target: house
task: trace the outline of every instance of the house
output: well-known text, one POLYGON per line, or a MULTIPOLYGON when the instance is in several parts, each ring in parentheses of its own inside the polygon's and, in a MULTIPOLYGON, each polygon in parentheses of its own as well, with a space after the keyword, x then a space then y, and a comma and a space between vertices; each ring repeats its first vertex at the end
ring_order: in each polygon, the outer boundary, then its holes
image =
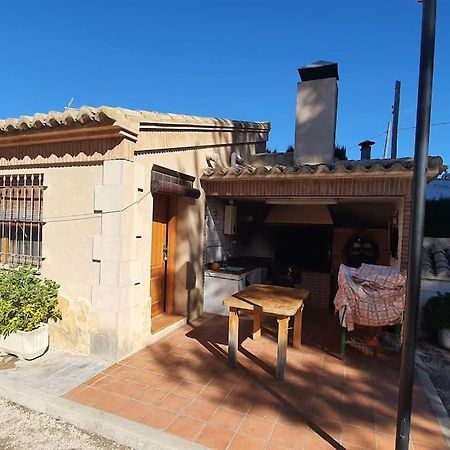
MULTIPOLYGON (((370 141, 361 142, 362 160, 345 162, 335 158, 338 64, 321 61, 298 69, 302 80, 298 85, 295 151, 279 155, 265 152, 270 124, 265 122, 245 122, 103 107, 74 109, 0 121, 1 195, 1 259, 3 263, 34 263, 61 285, 60 298, 63 320, 51 328, 53 346, 116 360, 132 353, 205 311, 223 314, 222 298, 249 282, 300 283, 311 291, 310 307, 328 308, 336 285, 336 275, 340 263, 355 264, 365 261, 407 269, 413 159, 371 160, 370 141)), ((445 169, 441 157, 429 158, 428 179, 434 179, 445 169)))
POLYGON ((5 264, 30 263, 40 267, 43 274, 60 283, 60 303, 63 319, 51 328, 52 345, 62 349, 77 351, 116 361, 150 343, 164 325, 176 326, 185 323, 187 315, 194 318, 201 313, 203 274, 202 260, 203 250, 204 195, 199 179, 211 158, 217 161, 228 161, 231 153, 249 154, 264 151, 270 127, 268 123, 234 121, 104 107, 84 107, 0 121, 1 261, 5 264))

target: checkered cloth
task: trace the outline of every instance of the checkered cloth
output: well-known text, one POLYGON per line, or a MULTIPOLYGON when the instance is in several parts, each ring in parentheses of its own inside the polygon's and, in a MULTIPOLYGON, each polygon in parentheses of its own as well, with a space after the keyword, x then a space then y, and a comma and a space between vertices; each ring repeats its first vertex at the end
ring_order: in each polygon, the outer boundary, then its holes
POLYGON ((349 331, 353 331, 354 325, 373 326, 383 326, 395 324, 402 321, 405 304, 406 278, 397 270, 391 267, 363 264, 358 270, 341 264, 338 276, 338 290, 334 299, 335 309, 339 314, 341 325, 349 331))

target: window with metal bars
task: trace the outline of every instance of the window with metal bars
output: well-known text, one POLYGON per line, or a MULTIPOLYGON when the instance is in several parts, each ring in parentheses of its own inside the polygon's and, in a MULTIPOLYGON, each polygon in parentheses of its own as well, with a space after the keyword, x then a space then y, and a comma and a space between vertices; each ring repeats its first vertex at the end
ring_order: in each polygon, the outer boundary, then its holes
POLYGON ((43 174, 24 174, 20 175, 0 175, 0 260, 1 264, 9 264, 13 265, 28 264, 40 267, 42 258, 42 215, 43 193, 43 174))

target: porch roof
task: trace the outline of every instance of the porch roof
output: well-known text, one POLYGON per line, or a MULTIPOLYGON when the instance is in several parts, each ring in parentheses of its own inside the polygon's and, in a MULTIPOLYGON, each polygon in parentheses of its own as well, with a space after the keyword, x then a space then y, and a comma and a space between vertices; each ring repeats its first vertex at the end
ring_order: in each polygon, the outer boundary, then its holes
MULTIPOLYGON (((313 165, 307 164, 292 166, 276 164, 277 165, 239 165, 232 167, 217 166, 213 168, 206 169, 202 178, 204 180, 218 180, 253 179, 268 178, 266 179, 281 178, 285 179, 294 178, 295 179, 314 176, 314 178, 323 176, 330 177, 354 177, 359 175, 364 176, 412 176, 414 165, 414 158, 398 158, 396 159, 380 159, 345 161, 337 161, 327 164, 321 164, 313 165)), ((428 178, 433 179, 442 173, 448 167, 443 164, 443 159, 439 156, 430 156, 428 162, 428 178)))

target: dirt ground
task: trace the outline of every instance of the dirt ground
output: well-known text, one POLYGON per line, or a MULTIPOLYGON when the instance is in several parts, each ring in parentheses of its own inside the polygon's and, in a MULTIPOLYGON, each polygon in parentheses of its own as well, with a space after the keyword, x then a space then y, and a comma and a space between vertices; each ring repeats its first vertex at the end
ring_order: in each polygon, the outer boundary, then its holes
POLYGON ((418 350, 419 354, 432 381, 435 386, 447 412, 450 415, 450 351, 444 349, 435 344, 424 341, 419 342, 418 350))
POLYGON ((43 414, 33 412, 6 401, 0 398, 0 450, 27 450, 31 449, 36 450, 95 450, 124 450, 128 449, 116 443, 84 432, 66 423, 49 417, 43 414))

